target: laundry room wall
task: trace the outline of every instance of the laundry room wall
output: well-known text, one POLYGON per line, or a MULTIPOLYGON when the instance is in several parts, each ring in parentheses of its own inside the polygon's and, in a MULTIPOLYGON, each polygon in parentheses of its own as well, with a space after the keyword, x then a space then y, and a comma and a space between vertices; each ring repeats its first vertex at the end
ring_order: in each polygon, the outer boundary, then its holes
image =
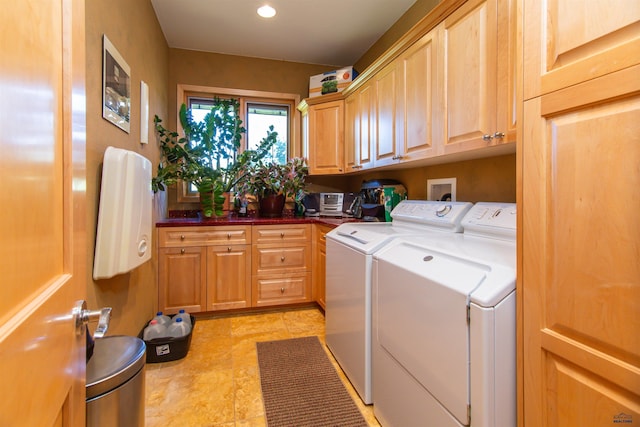
MULTIPOLYGON (((159 159, 159 148, 153 137, 153 115, 166 116, 168 101, 168 48, 150 1, 108 0, 91 0, 86 3, 86 39, 87 171, 86 193, 87 197, 87 300, 90 310, 106 306, 114 307, 109 334, 137 335, 144 324, 157 309, 157 258, 155 240, 152 245, 153 251, 152 259, 129 273, 118 275, 110 279, 94 281, 92 277, 93 259, 100 192, 102 162, 106 147, 112 146, 137 152, 152 161, 154 173, 159 159), (102 70, 103 34, 105 34, 131 68, 131 88, 130 133, 126 132, 102 118, 102 70), (140 80, 149 85, 150 135, 148 144, 140 144, 140 80)), ((160 195, 156 199, 156 204, 161 206, 160 195)), ((154 224, 160 213, 154 212, 154 224)))

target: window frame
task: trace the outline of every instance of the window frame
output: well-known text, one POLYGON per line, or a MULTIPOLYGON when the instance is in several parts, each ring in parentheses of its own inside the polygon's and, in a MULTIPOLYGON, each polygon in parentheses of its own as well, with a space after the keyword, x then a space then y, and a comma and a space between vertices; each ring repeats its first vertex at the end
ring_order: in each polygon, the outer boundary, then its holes
MULTIPOLYGON (((246 128, 247 118, 246 103, 259 104, 287 105, 290 111, 289 130, 289 144, 287 148, 287 154, 288 158, 301 156, 302 151, 300 131, 301 127, 301 119, 300 114, 296 107, 300 102, 300 95, 296 94, 214 87, 182 84, 177 84, 177 91, 176 120, 178 132, 184 135, 184 130, 181 125, 179 117, 180 108, 183 103, 187 104, 189 97, 198 98, 207 98, 216 97, 227 98, 234 97, 240 99, 240 115, 246 128)), ((199 203, 199 194, 190 192, 188 184, 181 181, 177 187, 177 203, 199 203)), ((243 134, 241 141, 241 150, 246 150, 246 135, 243 134)))

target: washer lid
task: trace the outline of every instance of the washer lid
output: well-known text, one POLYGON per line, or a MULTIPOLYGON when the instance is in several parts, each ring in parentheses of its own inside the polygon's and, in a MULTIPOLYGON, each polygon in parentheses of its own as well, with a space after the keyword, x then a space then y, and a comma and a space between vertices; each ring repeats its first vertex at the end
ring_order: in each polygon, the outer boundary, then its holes
POLYGON ((89 399, 110 391, 123 384, 135 375, 145 365, 145 355, 146 347, 144 341, 136 337, 128 336, 108 336, 95 341, 94 353, 87 365, 86 374, 86 398, 89 399))

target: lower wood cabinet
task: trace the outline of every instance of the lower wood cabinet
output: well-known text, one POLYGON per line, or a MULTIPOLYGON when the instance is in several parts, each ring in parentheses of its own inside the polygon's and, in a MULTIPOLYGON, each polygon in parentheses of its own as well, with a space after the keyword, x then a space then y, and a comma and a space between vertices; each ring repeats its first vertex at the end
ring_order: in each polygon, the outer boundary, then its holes
POLYGON ((252 306, 269 306, 312 301, 311 263, 312 265, 311 224, 288 224, 286 225, 275 225, 253 226, 252 233, 253 248, 252 253, 252 306))
POLYGON ((207 288, 206 307, 207 311, 251 307, 251 245, 229 245, 227 246, 211 246, 207 248, 207 288))
POLYGON ((176 313, 181 309, 185 309, 188 313, 206 311, 206 279, 207 255, 205 247, 195 246, 196 247, 164 248, 159 248, 159 310, 171 314, 176 313))
POLYGON ((326 234, 334 228, 334 226, 319 224, 314 224, 313 228, 314 232, 313 243, 314 246, 313 251, 313 279, 312 286, 314 293, 314 299, 324 310, 326 298, 325 294, 326 274, 326 234))
POLYGON ((176 227, 158 228, 158 243, 159 309, 169 315, 184 309, 191 313, 252 307, 280 305, 313 301, 315 296, 312 287, 312 224, 289 224, 283 225, 176 227))

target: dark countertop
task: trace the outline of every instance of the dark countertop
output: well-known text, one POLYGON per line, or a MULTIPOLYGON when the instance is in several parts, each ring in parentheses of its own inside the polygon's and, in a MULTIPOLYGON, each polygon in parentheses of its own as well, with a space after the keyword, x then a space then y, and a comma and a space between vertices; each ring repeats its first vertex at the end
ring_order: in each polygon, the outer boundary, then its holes
POLYGON ((230 216, 210 219, 192 218, 172 218, 161 220, 156 223, 156 227, 174 227, 197 226, 213 226, 236 225, 270 225, 293 224, 322 224, 336 226, 344 223, 355 222, 361 222, 361 219, 351 218, 319 217, 303 217, 285 216, 277 218, 249 217, 238 217, 234 215, 228 215, 230 216))

